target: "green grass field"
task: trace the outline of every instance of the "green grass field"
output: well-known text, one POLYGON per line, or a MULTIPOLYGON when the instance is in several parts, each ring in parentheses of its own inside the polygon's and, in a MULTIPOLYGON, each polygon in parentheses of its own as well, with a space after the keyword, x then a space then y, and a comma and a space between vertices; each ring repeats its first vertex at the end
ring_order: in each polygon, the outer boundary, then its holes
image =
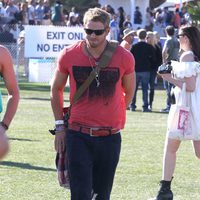
MULTIPOLYGON (((58 186, 54 161, 55 154, 54 149, 54 138, 47 131, 54 126, 54 120, 51 109, 49 97, 49 84, 20 83, 21 98, 18 110, 15 118, 8 132, 11 146, 11 150, 8 156, 4 160, 0 162, 0 200, 63 200, 70 199, 69 191, 58 186)), ((111 200, 146 200, 156 194, 158 189, 161 176, 162 166, 162 157, 166 126, 167 115, 157 112, 165 106, 165 91, 161 90, 156 90, 155 99, 153 107, 154 112, 150 113, 141 113, 141 91, 139 91, 137 105, 139 110, 135 112, 127 111, 127 121, 125 129, 122 132, 122 145, 121 158, 117 170, 112 193, 111 200)), ((175 200, 200 200, 200 164, 197 158, 195 158, 192 147, 190 142, 184 142, 179 150, 177 160, 177 165, 172 186, 175 200)), ((4 94, 3 98, 5 103, 7 97, 4 94)), ((4 87, 0 84, 0 88, 4 87)), ((66 99, 68 94, 66 91, 66 99)), ((3 93, 5 94, 4 88, 3 93)))

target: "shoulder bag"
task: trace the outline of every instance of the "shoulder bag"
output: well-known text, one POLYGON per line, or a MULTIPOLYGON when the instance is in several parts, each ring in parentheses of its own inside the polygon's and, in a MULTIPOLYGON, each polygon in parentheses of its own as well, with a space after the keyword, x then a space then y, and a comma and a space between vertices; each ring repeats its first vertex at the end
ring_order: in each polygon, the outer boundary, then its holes
POLYGON ((182 87, 181 92, 179 95, 178 99, 176 99, 176 104, 171 105, 170 111, 168 117, 167 129, 168 135, 169 138, 181 140, 187 140, 192 139, 192 132, 190 122, 190 108, 187 104, 186 88, 186 84, 184 83, 182 87))

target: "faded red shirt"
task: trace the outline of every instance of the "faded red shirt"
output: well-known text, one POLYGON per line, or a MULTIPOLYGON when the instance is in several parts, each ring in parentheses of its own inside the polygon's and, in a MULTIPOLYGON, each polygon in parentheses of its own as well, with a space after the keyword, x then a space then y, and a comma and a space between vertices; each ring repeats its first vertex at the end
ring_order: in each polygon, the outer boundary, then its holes
MULTIPOLYGON (((108 127, 116 129, 123 129, 125 122, 125 113, 126 111, 124 98, 124 94, 122 86, 122 77, 133 72, 134 70, 135 62, 133 57, 131 53, 127 51, 123 48, 119 46, 113 56, 109 66, 101 70, 99 74, 99 80, 100 84, 98 88, 96 85, 96 80, 94 80, 87 90, 82 96, 72 107, 69 123, 76 122, 87 126, 94 127, 108 127)), ((61 53, 58 59, 58 63, 57 70, 61 72, 69 75, 70 79, 70 102, 77 89, 87 78, 95 65, 95 61, 93 59, 91 64, 87 55, 85 55, 82 49, 83 41, 81 41, 64 49, 61 53)))

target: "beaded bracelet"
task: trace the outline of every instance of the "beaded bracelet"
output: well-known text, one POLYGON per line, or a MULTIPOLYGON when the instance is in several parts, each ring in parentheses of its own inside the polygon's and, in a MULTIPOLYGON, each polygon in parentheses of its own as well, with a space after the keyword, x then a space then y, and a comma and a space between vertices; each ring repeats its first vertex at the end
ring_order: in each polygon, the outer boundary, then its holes
POLYGON ((56 130, 56 131, 60 131, 65 130, 65 128, 64 124, 62 125, 57 125, 55 126, 56 130))

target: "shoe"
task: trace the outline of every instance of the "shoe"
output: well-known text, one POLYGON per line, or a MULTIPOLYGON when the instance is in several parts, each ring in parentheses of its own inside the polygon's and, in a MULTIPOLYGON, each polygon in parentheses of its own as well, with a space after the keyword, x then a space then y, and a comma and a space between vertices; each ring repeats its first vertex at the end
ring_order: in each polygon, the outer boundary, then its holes
POLYGON ((158 192, 160 193, 156 196, 158 197, 151 198, 147 200, 173 200, 173 192, 170 190, 166 192, 158 192))
POLYGON ((160 112, 165 113, 169 113, 170 108, 164 108, 166 109, 161 109, 160 112))
POLYGON ((173 200, 173 193, 171 189, 171 181, 166 181, 162 180, 161 182, 160 180, 160 190, 158 192, 157 196, 153 198, 147 200, 173 200))
POLYGON ((148 109, 152 111, 152 105, 150 105, 149 104, 148 109))
POLYGON ((143 109, 142 108, 142 112, 152 112, 151 109, 147 108, 143 109))

